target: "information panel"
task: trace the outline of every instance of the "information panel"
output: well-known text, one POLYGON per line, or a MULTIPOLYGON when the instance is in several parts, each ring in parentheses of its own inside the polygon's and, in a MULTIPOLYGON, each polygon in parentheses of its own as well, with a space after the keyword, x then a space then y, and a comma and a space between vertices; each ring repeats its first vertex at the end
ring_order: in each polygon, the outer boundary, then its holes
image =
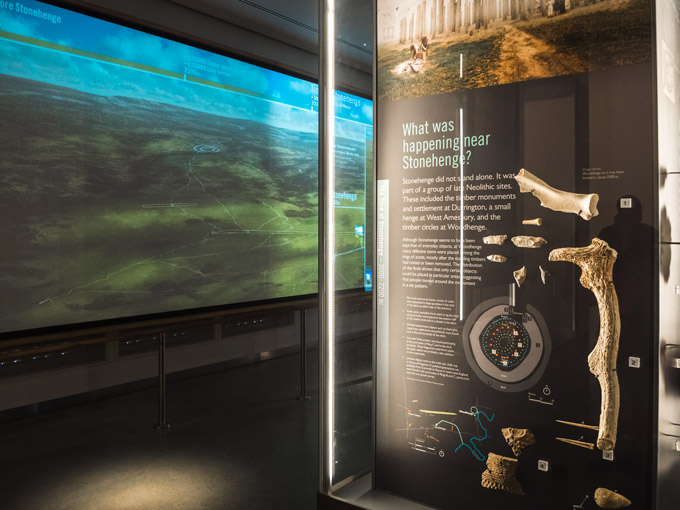
POLYGON ((377 436, 376 487, 441 509, 490 508, 597 508, 604 498, 625 498, 644 508, 650 500, 653 281, 655 240, 651 4, 642 0, 605 0, 600 2, 444 1, 378 0, 377 143, 377 436))

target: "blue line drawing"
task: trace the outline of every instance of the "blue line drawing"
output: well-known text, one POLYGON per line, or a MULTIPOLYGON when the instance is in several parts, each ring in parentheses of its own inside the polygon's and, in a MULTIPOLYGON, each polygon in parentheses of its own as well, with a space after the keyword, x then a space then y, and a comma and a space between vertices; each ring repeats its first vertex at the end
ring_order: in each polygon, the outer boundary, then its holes
POLYGON ((461 442, 454 452, 456 454, 461 447, 466 447, 478 461, 486 462, 486 456, 478 449, 478 444, 488 438, 488 433, 487 428, 481 423, 480 415, 484 417, 489 424, 494 420, 495 414, 490 417, 484 412, 479 410, 476 406, 470 406, 470 412, 475 418, 479 426, 483 431, 483 436, 475 435, 467 442, 466 442, 460 429, 457 424, 445 420, 441 420, 435 424, 435 427, 440 427, 440 424, 444 423, 451 426, 452 431, 454 426, 458 433, 461 442))

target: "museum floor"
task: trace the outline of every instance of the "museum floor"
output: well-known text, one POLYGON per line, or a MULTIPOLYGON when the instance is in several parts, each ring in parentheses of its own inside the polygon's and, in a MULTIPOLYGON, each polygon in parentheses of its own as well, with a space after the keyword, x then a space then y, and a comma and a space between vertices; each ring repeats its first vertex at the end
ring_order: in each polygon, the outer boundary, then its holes
MULTIPOLYGON (((0 507, 4 510, 180 510, 216 509, 263 510, 311 510, 315 508, 317 481, 318 407, 316 351, 311 351, 308 358, 310 401, 296 400, 299 390, 299 356, 291 355, 167 384, 167 415, 172 428, 163 432, 155 431, 157 392, 152 388, 50 412, 0 425, 0 507)), ((369 339, 361 342, 370 347, 369 339)))

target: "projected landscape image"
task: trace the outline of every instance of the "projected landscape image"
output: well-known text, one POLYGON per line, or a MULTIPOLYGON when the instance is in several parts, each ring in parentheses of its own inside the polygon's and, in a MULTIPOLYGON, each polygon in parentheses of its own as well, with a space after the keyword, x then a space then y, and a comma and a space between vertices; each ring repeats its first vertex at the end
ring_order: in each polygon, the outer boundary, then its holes
MULTIPOLYGON (((102 98, 22 79, 0 77, 0 116, 14 119, 11 130, 3 132, 3 159, 0 165, 0 208, 3 218, 4 329, 13 329, 25 324, 56 324, 81 317, 98 318, 157 312, 161 298, 165 309, 180 309, 317 292, 317 222, 316 135, 269 127, 253 121, 233 120, 134 99, 102 98)), ((363 211, 350 209, 339 214, 338 231, 345 233, 340 251, 347 251, 338 276, 345 287, 361 287, 363 277, 363 252, 354 250, 364 242, 355 235, 354 226, 363 224, 363 211)), ((347 189, 363 190, 364 162, 360 157, 353 169, 345 166, 343 174, 347 189)), ((363 157, 363 150, 356 141, 342 141, 363 157)))
MULTIPOLYGON (((317 292, 317 112, 224 87, 200 85, 110 62, 97 62, 66 52, 0 39, 0 133, 2 152, 0 166, 1 251, 0 332, 4 332, 307 294, 317 292)), ((337 282, 342 289, 362 287, 364 276, 365 173, 367 161, 366 126, 338 119, 337 282)))

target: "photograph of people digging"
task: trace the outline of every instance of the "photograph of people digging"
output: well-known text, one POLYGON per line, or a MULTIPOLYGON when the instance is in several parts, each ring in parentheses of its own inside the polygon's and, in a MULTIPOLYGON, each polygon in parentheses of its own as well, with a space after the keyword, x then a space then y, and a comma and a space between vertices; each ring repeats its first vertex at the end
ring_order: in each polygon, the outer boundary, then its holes
POLYGON ((651 61, 651 0, 378 0, 378 78, 381 84, 378 101, 385 102, 408 98, 583 72, 651 61))

